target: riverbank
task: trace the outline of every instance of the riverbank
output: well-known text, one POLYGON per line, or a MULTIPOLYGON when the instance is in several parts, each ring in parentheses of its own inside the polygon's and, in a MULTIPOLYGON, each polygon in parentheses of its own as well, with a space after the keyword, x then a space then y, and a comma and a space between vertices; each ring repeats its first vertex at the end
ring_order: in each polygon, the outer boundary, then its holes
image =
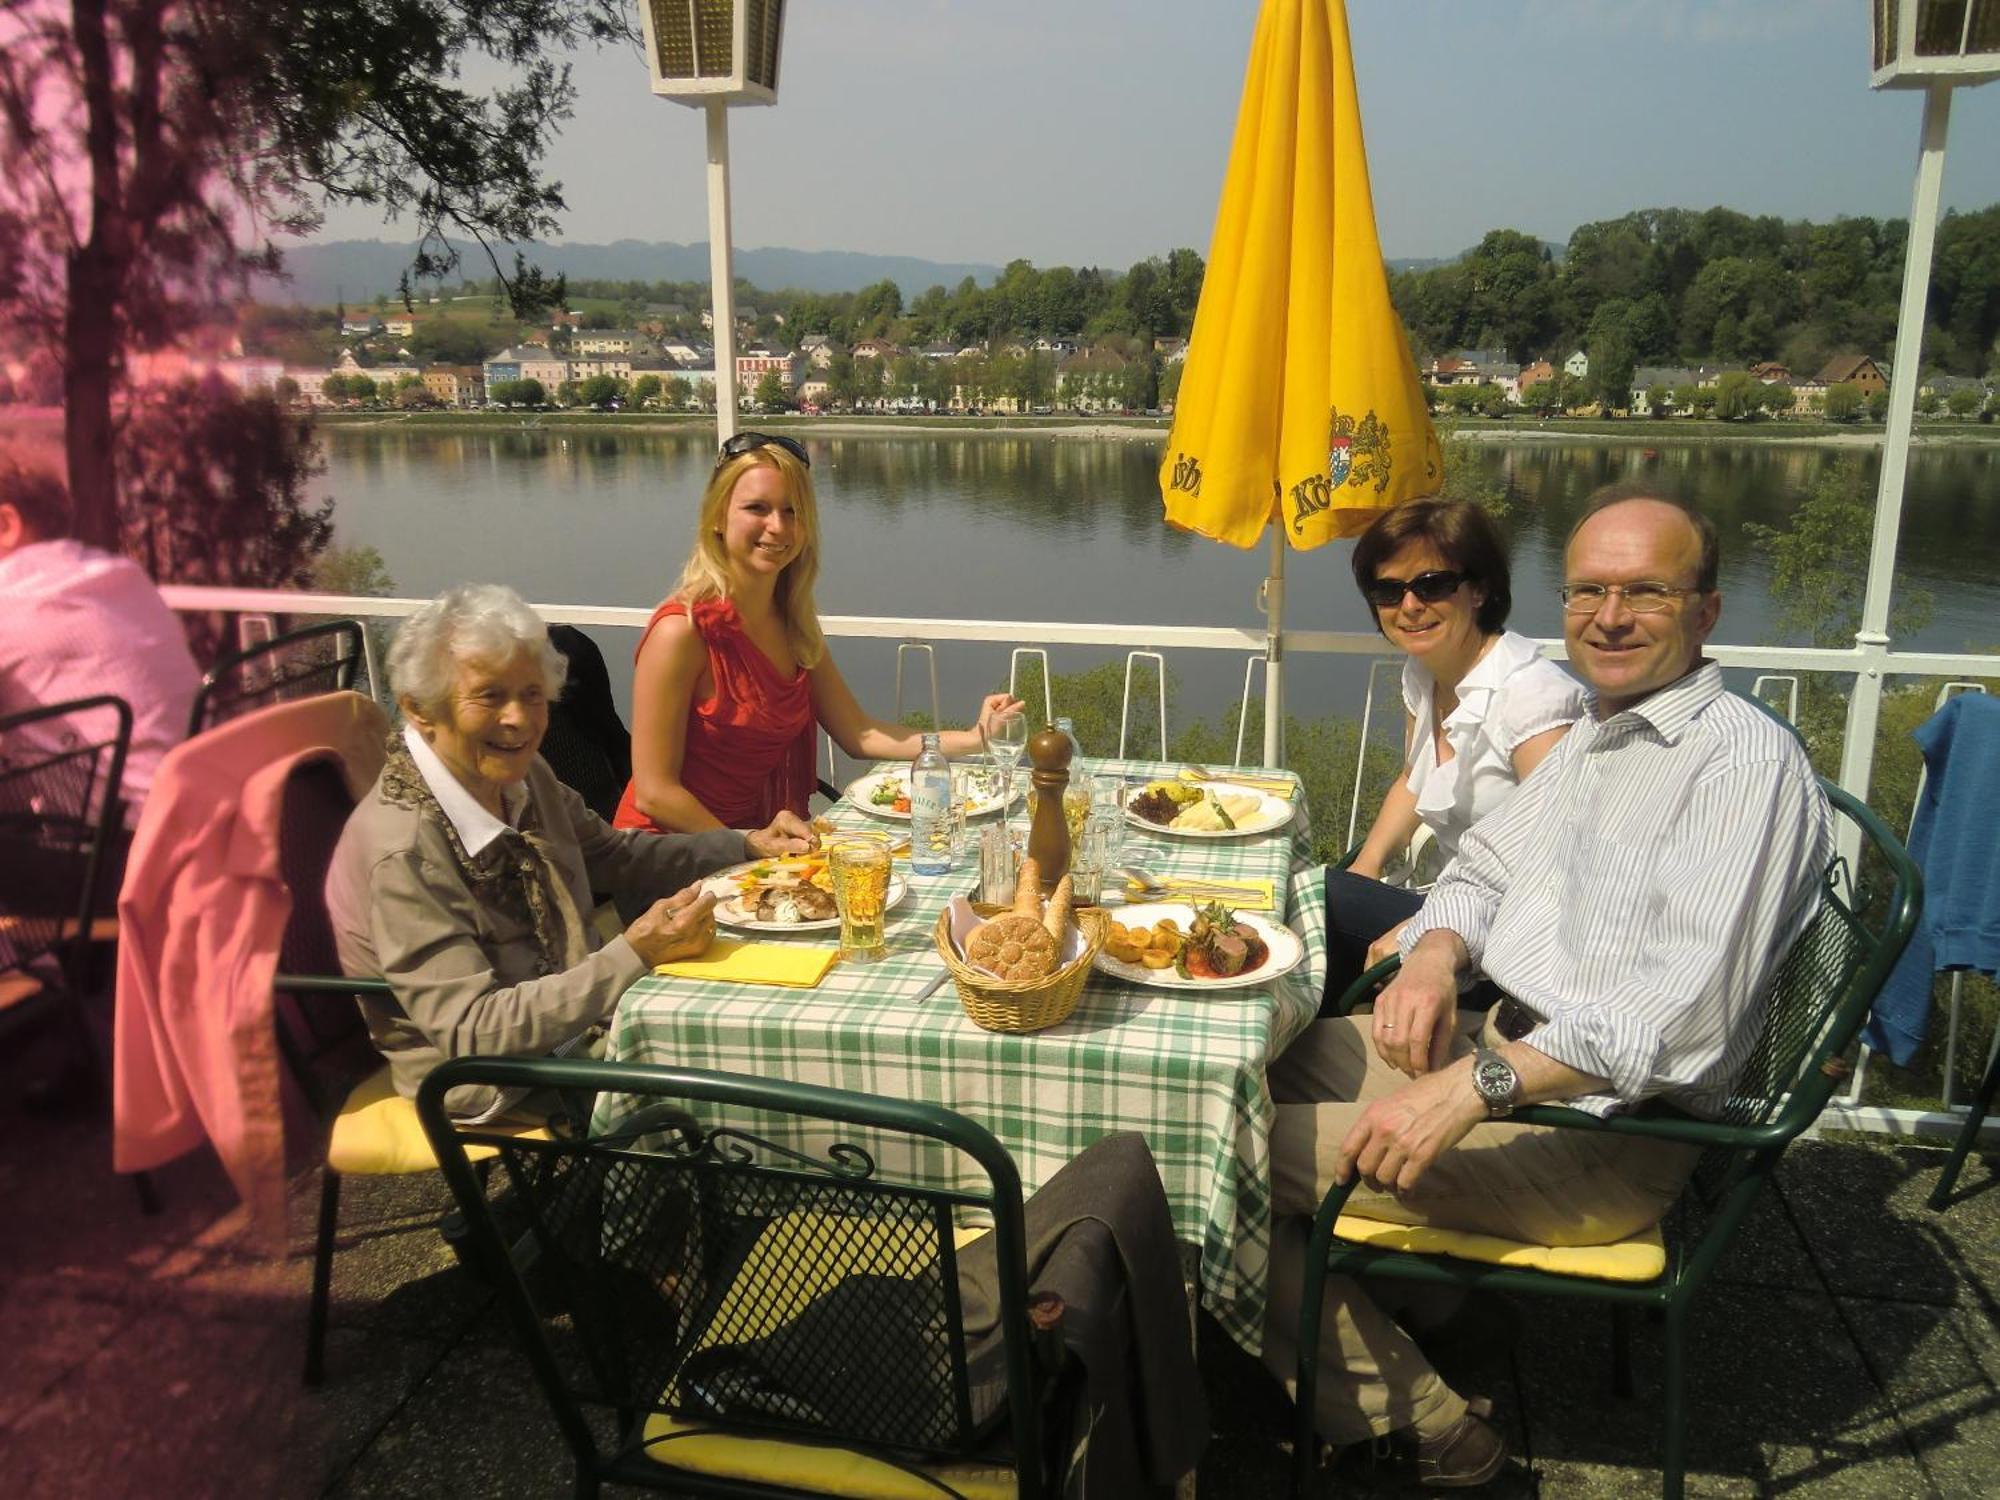
MULTIPOLYGON (((1885 433, 1880 426, 1785 421, 1748 424, 1695 419, 1559 419, 1511 418, 1459 420, 1450 430, 1456 441, 1478 444, 1634 445, 1645 446, 1727 443, 1869 450, 1881 447, 1885 433)), ((1027 437, 1104 442, 1164 442, 1171 428, 1171 418, 803 416, 773 414, 748 418, 743 425, 799 436, 823 438, 1027 437)), ((611 413, 591 411, 453 411, 445 412, 325 412, 315 418, 324 429, 383 431, 585 431, 707 435, 713 431, 713 414, 611 413)), ((1924 423, 1913 433, 1912 445, 1928 447, 2000 445, 2000 425, 1971 422, 1924 423)))

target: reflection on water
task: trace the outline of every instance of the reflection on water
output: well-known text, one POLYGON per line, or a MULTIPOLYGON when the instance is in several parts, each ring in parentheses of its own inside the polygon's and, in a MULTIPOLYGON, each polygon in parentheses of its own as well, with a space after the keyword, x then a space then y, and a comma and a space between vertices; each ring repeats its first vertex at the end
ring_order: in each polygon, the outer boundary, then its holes
MULTIPOLYGON (((1227 625, 1261 629, 1255 591, 1268 566, 1264 547, 1242 552, 1166 528, 1161 518, 1157 442, 973 435, 808 438, 824 533, 819 603, 827 613, 1227 625)), ((378 547, 401 593, 424 595, 466 578, 499 578, 538 600, 652 606, 676 577, 692 537, 695 507, 713 461, 713 439, 694 430, 668 433, 555 429, 428 433, 332 428, 326 490, 336 498, 340 541, 378 547)), ((1533 635, 1557 635, 1560 546, 1586 495, 1603 483, 1656 473, 1703 501, 1722 533, 1725 609, 1718 640, 1777 644, 1766 564, 1742 536, 1743 522, 1780 525, 1814 481, 1849 450, 1749 442, 1584 446, 1519 441, 1481 446, 1479 460, 1505 481, 1513 504, 1515 626, 1533 635)), ((1900 564, 1909 583, 1934 594, 1933 621, 1905 646, 1943 651, 2000 645, 2000 447, 1919 448, 1911 457, 1900 564)), ((1289 557, 1287 621, 1298 628, 1365 630, 1373 625, 1348 576, 1346 543, 1289 557)), ((1177 661, 1185 713, 1209 716, 1236 698, 1243 665, 1207 654, 1205 664, 1177 661)), ((962 715, 976 694, 950 683, 964 675, 1004 682, 1006 651, 950 646, 946 714, 962 715)), ((841 664, 870 704, 888 709, 888 649, 841 643, 841 664)), ((1296 682, 1346 694, 1351 667, 1293 657, 1296 682)), ((1090 652, 1057 653, 1057 671, 1089 664, 1090 652)), ((628 660, 630 641, 604 640, 612 661, 628 660)), ((1855 568, 1865 569, 1868 538, 1854 539, 1855 568)), ((1879 457, 1861 449, 1871 490, 1879 457)))

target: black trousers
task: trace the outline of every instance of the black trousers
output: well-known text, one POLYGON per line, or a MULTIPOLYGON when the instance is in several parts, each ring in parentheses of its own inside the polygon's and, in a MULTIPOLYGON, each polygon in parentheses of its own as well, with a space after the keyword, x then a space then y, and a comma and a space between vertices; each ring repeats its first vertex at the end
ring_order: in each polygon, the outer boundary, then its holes
MULTIPOLYGON (((1343 870, 1328 869, 1325 873, 1327 970, 1319 1014, 1322 1019, 1332 1014, 1335 1002, 1366 971, 1368 947, 1385 932, 1417 913, 1423 905, 1424 895, 1343 870)), ((1460 1009, 1486 1010, 1502 998, 1497 988, 1483 978, 1460 995, 1460 1009)))

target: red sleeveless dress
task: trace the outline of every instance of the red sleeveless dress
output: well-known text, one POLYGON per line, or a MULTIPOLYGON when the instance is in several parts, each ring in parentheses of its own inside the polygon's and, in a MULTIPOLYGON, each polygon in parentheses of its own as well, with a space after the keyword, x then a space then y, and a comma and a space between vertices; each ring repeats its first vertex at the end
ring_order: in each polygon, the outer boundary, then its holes
MULTIPOLYGON (((690 704, 680 781, 721 823, 737 829, 766 826, 781 808, 806 817, 815 785, 814 720, 808 672, 802 668, 787 679, 746 635, 734 604, 726 599, 710 599, 693 604, 671 599, 655 610, 639 646, 664 617, 688 615, 706 649, 714 695, 690 704)), ((636 805, 635 785, 628 783, 613 820, 616 827, 662 832, 636 805)))

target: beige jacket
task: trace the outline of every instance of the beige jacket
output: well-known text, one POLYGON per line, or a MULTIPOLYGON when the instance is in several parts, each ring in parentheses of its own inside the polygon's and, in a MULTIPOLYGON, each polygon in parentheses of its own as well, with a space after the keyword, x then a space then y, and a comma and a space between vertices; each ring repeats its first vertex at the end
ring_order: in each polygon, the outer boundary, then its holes
MULTIPOLYGON (((728 829, 687 836, 615 830, 600 820, 538 757, 524 784, 545 848, 561 875, 571 909, 584 914, 580 960, 553 972, 528 912, 486 897, 477 874, 493 861, 519 856, 522 835, 509 830, 467 865, 443 816, 397 797, 386 770, 352 814, 335 851, 326 882, 327 906, 343 967, 350 976, 387 978, 396 1000, 363 1000, 373 1043, 389 1058, 397 1091, 413 1098, 424 1075, 445 1058, 473 1054, 542 1055, 610 1017, 620 996, 646 969, 623 934, 602 945, 587 920, 596 890, 666 896, 717 869, 750 858, 743 833, 728 829)), ((504 1103, 492 1089, 459 1088, 448 1097, 454 1115, 477 1118, 504 1103)))

